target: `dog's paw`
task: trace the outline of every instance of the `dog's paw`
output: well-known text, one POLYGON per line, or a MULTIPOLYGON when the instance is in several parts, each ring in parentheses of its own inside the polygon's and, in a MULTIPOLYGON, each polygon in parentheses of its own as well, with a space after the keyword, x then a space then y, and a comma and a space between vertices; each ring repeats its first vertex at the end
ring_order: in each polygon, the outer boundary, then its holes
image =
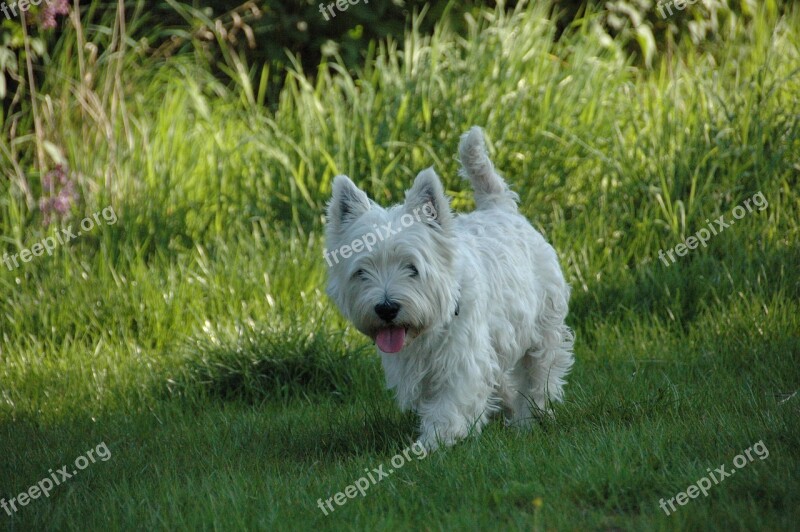
POLYGON ((413 445, 419 448, 424 448, 428 453, 433 452, 438 449, 438 445, 435 440, 432 441, 428 439, 423 439, 422 437, 416 441, 413 445))
POLYGON ((420 437, 414 445, 422 445, 427 451, 432 452, 440 448, 444 448, 451 447, 466 437, 466 434, 457 434, 450 432, 439 433, 429 432, 423 432, 420 437))

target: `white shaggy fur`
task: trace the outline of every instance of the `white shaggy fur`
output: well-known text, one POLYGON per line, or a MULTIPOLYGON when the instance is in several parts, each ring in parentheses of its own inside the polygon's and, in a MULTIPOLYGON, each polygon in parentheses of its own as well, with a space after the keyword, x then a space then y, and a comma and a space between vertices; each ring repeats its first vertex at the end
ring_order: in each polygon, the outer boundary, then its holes
POLYGON ((419 173, 403 204, 384 209, 373 202, 345 176, 336 176, 327 215, 327 250, 341 249, 370 233, 385 237, 377 243, 330 264, 328 292, 342 312, 361 332, 397 353, 380 352, 388 386, 395 391, 400 408, 416 410, 421 419, 420 442, 428 449, 457 442, 474 430, 478 434, 491 415, 504 410, 509 422, 526 427, 534 414, 550 412, 550 401, 561 401, 565 377, 573 363, 571 330, 565 325, 570 289, 564 279, 554 250, 517 210, 518 196, 507 187, 487 156, 481 129, 475 126, 461 138, 459 149, 463 174, 473 185, 477 209, 469 214, 453 215, 436 172, 429 168, 419 173), (397 315, 380 317, 377 310, 381 304, 393 306, 397 315), (435 208, 435 216, 420 218, 418 214, 424 206, 435 208), (390 223, 403 231, 386 236, 380 231, 390 223), (414 213, 416 221, 408 226, 408 215, 414 213))

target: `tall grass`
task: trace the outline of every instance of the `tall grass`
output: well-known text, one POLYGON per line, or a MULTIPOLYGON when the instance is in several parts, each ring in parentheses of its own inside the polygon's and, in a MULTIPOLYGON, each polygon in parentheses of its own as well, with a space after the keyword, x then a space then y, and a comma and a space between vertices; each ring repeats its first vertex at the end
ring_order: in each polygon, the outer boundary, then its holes
MULTIPOLYGON (((114 264, 175 254, 255 238, 275 239, 274 233, 307 237, 318 232, 332 176, 347 172, 381 202, 395 201, 418 169, 433 164, 454 197, 454 208, 470 208, 470 192, 458 181, 453 151, 458 134, 474 123, 486 127, 497 164, 521 195, 523 210, 560 250, 574 285, 591 297, 590 285, 659 272, 653 257, 759 190, 770 200, 770 209, 749 228, 736 228, 739 233, 756 231, 762 250, 796 239, 798 117, 800 86, 796 14, 780 20, 762 9, 750 30, 709 50, 663 58, 658 68, 643 71, 628 64, 620 44, 599 35, 591 20, 554 43, 554 24, 545 18, 547 7, 522 4, 513 11, 484 11, 478 20, 469 19, 469 34, 457 36, 443 23, 428 37, 413 23, 399 52, 397 41, 379 42, 360 72, 350 73, 339 63, 323 63, 312 80, 297 68, 288 72, 277 110, 272 112, 253 101, 258 71, 235 62, 228 85, 211 75, 208 65, 188 55, 167 60, 149 58, 137 18, 126 22, 120 14, 107 26, 91 24, 93 7, 82 22, 75 12, 45 72, 40 108, 51 145, 60 147, 63 158, 78 176, 83 200, 75 219, 113 203, 122 221, 117 227, 78 245, 21 273, 31 285, 33 272, 80 259, 77 252, 100 253, 114 264)), ((40 218, 24 204, 14 179, 4 182, 8 194, 1 210, 8 251, 15 251, 41 236, 40 218)), ((12 290, 6 311, 16 315, 21 291, 12 290)), ((724 235, 711 244, 710 254, 723 251, 724 235)), ((6 284, 21 274, 4 272, 6 284)))

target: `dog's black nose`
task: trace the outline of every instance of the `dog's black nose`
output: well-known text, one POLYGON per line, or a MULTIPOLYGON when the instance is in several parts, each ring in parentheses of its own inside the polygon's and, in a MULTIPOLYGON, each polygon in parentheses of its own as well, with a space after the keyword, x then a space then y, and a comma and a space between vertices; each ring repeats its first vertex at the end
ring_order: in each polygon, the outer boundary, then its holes
POLYGON ((376 314, 383 320, 389 322, 393 320, 397 315, 401 307, 398 303, 387 300, 379 304, 374 307, 376 314))

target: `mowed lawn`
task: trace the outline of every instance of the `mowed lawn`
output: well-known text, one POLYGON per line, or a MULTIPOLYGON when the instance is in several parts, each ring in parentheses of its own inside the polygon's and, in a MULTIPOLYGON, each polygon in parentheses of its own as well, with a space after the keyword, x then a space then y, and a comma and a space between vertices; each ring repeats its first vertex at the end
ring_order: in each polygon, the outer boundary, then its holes
MULTIPOLYGON (((0 207, 3 253, 17 254, 91 217, 93 228, 14 268, 0 262, 0 525, 7 530, 241 530, 250 529, 443 530, 502 529, 539 530, 795 530, 800 519, 800 129, 800 12, 778 17, 765 7, 723 39, 657 56, 649 70, 628 59, 622 42, 602 38, 587 25, 574 27, 555 42, 556 27, 540 5, 507 12, 487 10, 459 36, 442 24, 431 37, 409 28, 402 45, 379 44, 355 74, 331 60, 312 78, 291 70, 277 105, 260 105, 257 69, 245 66, 225 84, 194 54, 157 60, 140 51, 132 37, 123 54, 104 46, 98 60, 78 66, 75 28, 66 28, 45 71, 39 113, 78 193, 71 216, 47 226, 22 193, 20 172, 4 169, 0 207), (346 173, 382 203, 398 202, 418 171, 433 164, 459 211, 472 209, 471 194, 457 176, 458 136, 473 124, 484 126, 497 167, 521 196, 521 209, 554 246, 573 289, 569 322, 576 332, 576 364, 555 417, 523 432, 493 421, 479 437, 429 455, 408 450, 416 435, 416 418, 395 408, 372 344, 344 321, 324 294, 323 213, 333 175, 346 173), (91 215, 112 207, 117 221, 91 215)), ((87 23, 82 39, 107 44, 111 32, 87 23)))

